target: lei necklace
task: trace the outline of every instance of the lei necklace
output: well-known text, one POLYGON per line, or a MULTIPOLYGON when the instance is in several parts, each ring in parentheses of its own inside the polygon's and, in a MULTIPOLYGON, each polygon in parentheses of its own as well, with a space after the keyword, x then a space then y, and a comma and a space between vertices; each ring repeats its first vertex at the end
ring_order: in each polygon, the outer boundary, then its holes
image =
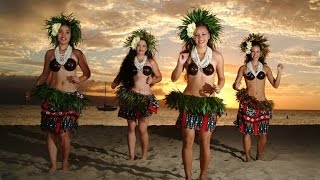
POLYGON ((250 63, 249 61, 246 65, 248 70, 249 71, 256 77, 260 71, 261 72, 263 69, 263 64, 260 62, 258 62, 258 66, 257 71, 254 70, 252 64, 251 60, 250 63))
POLYGON ((201 61, 198 55, 197 49, 198 48, 194 47, 191 52, 191 58, 194 63, 200 68, 204 68, 208 66, 212 59, 212 52, 211 48, 207 47, 205 54, 202 60, 201 61))
POLYGON ((143 59, 143 61, 139 62, 138 57, 137 59, 137 55, 134 59, 134 64, 137 69, 141 72, 143 72, 143 68, 146 64, 148 59, 149 58, 145 55, 143 59))
POLYGON ((66 51, 64 54, 60 54, 59 51, 59 47, 58 45, 55 49, 55 56, 56 60, 60 65, 64 65, 71 56, 72 52, 72 48, 69 44, 66 51))

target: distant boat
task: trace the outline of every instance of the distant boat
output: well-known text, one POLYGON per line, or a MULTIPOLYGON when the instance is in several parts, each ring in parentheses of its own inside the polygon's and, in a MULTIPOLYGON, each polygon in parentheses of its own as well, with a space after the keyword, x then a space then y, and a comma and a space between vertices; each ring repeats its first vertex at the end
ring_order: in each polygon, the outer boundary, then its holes
POLYGON ((105 83, 105 96, 104 105, 102 107, 100 106, 101 107, 97 106, 97 108, 98 110, 103 111, 113 111, 117 109, 118 108, 111 105, 107 105, 105 102, 106 100, 106 81, 105 83))

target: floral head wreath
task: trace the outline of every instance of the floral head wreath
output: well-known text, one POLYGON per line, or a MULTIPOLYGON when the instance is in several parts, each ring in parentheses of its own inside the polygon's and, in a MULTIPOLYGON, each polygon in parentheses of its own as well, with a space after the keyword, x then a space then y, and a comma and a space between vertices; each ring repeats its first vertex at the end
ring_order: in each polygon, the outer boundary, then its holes
POLYGON ((60 25, 66 25, 70 27, 71 34, 71 38, 69 44, 72 46, 76 46, 81 40, 81 36, 80 21, 75 19, 73 16, 72 12, 71 14, 67 15, 60 14, 62 15, 58 16, 55 16, 50 18, 50 20, 46 20, 45 22, 45 26, 47 30, 47 34, 50 39, 51 39, 51 44, 55 45, 56 46, 59 44, 57 35, 60 27, 62 26, 60 25))
POLYGON ((195 8, 191 12, 187 12, 186 16, 184 16, 183 23, 183 25, 178 27, 180 39, 184 41, 187 45, 195 45, 193 39, 192 39, 194 35, 193 34, 195 30, 197 25, 207 25, 210 35, 209 44, 215 44, 219 39, 219 35, 221 32, 222 28, 219 22, 219 19, 208 11, 204 9, 199 8, 195 8))
POLYGON ((124 44, 126 44, 123 46, 128 47, 134 50, 135 50, 138 42, 142 39, 146 41, 148 47, 148 51, 153 55, 157 52, 157 41, 155 37, 151 34, 147 32, 147 31, 143 29, 141 29, 131 32, 131 35, 128 37, 127 38, 124 44))
POLYGON ((240 45, 241 51, 247 54, 248 56, 251 52, 252 44, 252 42, 256 42, 259 43, 262 48, 261 51, 261 58, 262 56, 264 60, 265 59, 270 51, 268 47, 269 47, 269 44, 265 43, 268 41, 267 38, 260 34, 256 34, 252 33, 253 34, 248 34, 250 35, 246 38, 244 40, 240 45))

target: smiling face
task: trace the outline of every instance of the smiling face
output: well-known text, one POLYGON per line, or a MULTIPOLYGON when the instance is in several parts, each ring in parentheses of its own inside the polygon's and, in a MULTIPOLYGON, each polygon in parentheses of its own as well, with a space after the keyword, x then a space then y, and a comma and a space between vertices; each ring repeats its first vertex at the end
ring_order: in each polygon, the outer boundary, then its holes
POLYGON ((256 46, 252 46, 251 51, 251 57, 253 61, 258 61, 261 56, 261 50, 259 46, 255 45, 256 46))
POLYGON ((68 44, 70 42, 71 36, 71 32, 70 28, 66 25, 62 25, 59 29, 57 37, 58 37, 59 44, 68 44))
POLYGON ((136 51, 137 51, 137 55, 145 55, 145 53, 146 53, 148 49, 147 44, 145 40, 141 39, 137 44, 136 51))
POLYGON ((198 46, 207 46, 208 42, 210 38, 210 34, 206 26, 200 25, 202 26, 198 26, 194 32, 194 36, 193 39, 197 47, 198 46))

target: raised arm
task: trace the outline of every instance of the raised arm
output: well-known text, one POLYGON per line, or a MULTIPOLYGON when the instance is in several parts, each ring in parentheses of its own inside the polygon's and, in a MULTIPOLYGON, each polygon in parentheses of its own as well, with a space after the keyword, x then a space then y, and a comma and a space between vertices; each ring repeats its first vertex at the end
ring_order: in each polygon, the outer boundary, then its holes
POLYGON ((186 62, 189 57, 189 53, 186 53, 182 51, 181 53, 180 51, 179 57, 177 63, 177 64, 171 75, 171 80, 174 82, 178 80, 183 71, 184 67, 184 66, 186 62))
POLYGON ((282 64, 278 64, 277 69, 277 75, 276 79, 273 77, 272 72, 270 68, 271 67, 265 66, 266 70, 266 74, 269 81, 274 88, 278 88, 280 84, 281 77, 284 67, 282 64))

